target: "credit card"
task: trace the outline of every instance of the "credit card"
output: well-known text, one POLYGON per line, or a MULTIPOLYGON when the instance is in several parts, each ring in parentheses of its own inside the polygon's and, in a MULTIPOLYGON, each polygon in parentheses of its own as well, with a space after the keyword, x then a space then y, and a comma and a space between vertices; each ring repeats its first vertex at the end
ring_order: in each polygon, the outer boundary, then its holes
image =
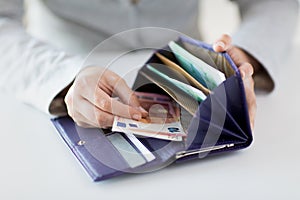
POLYGON ((119 133, 114 133, 112 134, 107 136, 108 139, 116 149, 121 155, 130 167, 133 168, 140 166, 146 163, 146 161, 142 155, 119 133))
POLYGON ((138 138, 131 133, 125 133, 125 134, 128 138, 135 146, 137 148, 147 161, 148 162, 150 162, 154 160, 155 158, 154 154, 145 147, 138 139, 138 138))

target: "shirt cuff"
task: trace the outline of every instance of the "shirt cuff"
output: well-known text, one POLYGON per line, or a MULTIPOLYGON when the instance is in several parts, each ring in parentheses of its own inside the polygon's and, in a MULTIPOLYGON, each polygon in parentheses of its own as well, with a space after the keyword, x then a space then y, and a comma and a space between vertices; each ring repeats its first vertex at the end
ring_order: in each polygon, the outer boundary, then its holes
POLYGON ((26 97, 27 95, 27 101, 32 103, 36 107, 40 110, 48 114, 55 116, 67 115, 64 102, 62 97, 56 100, 55 97, 62 91, 71 84, 79 72, 82 68, 83 60, 84 59, 80 57, 70 56, 63 55, 65 56, 61 62, 59 62, 58 66, 54 68, 47 78, 40 86, 34 87, 32 89, 33 91, 28 91, 26 97), (32 94, 36 94, 36 96, 32 98, 32 94), (52 108, 50 111, 50 106, 53 102, 52 108))

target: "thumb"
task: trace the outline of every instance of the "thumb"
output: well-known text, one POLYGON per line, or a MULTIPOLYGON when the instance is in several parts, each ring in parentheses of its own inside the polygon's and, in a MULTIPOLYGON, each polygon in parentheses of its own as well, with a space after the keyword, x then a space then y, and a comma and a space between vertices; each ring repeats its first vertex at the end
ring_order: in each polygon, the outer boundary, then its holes
POLYGON ((223 52, 229 50, 231 46, 232 40, 231 36, 227 34, 223 34, 219 39, 214 42, 213 47, 214 51, 217 52, 223 52))

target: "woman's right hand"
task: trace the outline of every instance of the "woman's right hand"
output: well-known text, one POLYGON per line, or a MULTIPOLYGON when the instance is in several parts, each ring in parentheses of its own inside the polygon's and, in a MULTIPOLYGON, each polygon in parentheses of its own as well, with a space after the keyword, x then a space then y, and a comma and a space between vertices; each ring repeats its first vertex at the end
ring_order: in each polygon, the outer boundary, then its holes
POLYGON ((134 93, 128 86, 124 80, 112 71, 98 67, 87 67, 80 72, 75 79, 66 96, 65 97, 65 102, 67 106, 68 113, 79 126, 90 128, 94 127, 105 128, 111 127, 115 116, 119 116, 136 120, 140 120, 142 117, 147 115, 147 112, 142 108, 141 108, 138 100, 134 93), (114 96, 120 97, 119 99, 112 97, 114 96))

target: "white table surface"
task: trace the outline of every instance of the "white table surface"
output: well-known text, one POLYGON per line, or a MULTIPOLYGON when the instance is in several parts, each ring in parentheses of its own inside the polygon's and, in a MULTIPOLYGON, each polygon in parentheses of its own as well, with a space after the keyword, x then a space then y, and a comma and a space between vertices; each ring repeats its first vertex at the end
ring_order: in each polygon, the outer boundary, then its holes
POLYGON ((279 78, 280 83, 272 94, 266 96, 262 95, 258 96, 258 110, 254 136, 255 140, 250 148, 237 152, 182 164, 173 165, 159 171, 142 175, 127 175, 98 183, 93 183, 59 136, 49 120, 49 116, 19 102, 12 97, 5 94, 0 94, 0 157, 1 161, 0 168, 0 199, 7 200, 24 199, 74 199, 170 199, 255 199, 300 199, 300 134, 298 124, 300 119, 299 98, 299 79, 300 69, 297 57, 300 53, 299 47, 293 51, 292 55, 283 66, 279 78))

